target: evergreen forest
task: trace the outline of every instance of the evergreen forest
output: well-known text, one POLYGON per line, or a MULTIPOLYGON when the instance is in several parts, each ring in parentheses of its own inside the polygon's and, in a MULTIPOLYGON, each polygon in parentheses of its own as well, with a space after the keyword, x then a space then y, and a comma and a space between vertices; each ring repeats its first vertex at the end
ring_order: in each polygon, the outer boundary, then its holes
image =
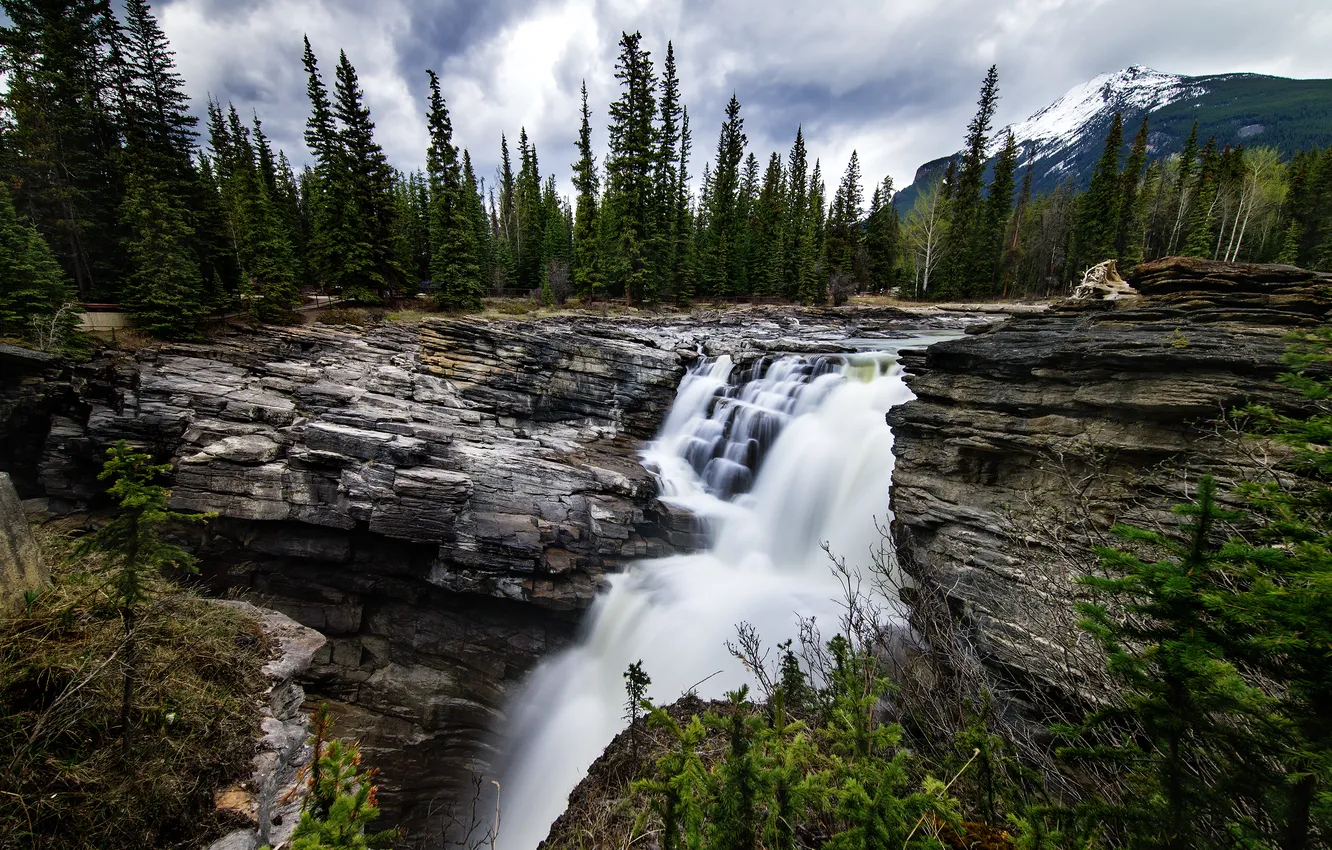
POLYGON ((162 338, 196 338, 207 318, 221 315, 279 322, 311 292, 367 305, 422 294, 443 310, 477 310, 485 296, 515 294, 549 303, 614 300, 646 306, 738 299, 841 304, 858 292, 944 300, 1037 297, 1064 293, 1092 265, 1114 257, 1123 273, 1141 260, 1174 254, 1332 269, 1332 148, 1304 150, 1285 160, 1273 147, 1223 147, 1194 133, 1180 155, 1152 159, 1147 127, 1113 122, 1089 187, 1079 192, 1071 179, 1045 195, 1033 195, 1030 153, 992 126, 1000 90, 996 67, 986 75, 962 151, 942 177, 916 189, 910 209, 897 209, 891 177, 865 179, 855 151, 839 173, 810 153, 801 127, 793 127, 791 149, 762 156, 748 146, 742 102, 733 94, 721 115, 700 119, 719 130, 715 150, 697 176, 690 173, 698 122, 685 103, 672 44, 657 61, 639 33, 623 33, 614 70, 620 94, 600 116, 583 93, 581 114, 569 119, 579 145, 571 198, 559 194, 556 176, 566 165, 540 165, 537 143, 523 128, 498 140, 500 165, 489 181, 455 140, 447 95, 433 70, 420 75, 420 101, 430 134, 424 170, 402 171, 387 160, 351 57, 305 42, 302 52, 309 104, 305 135, 309 164, 300 168, 266 136, 260 116, 211 99, 203 116, 194 116, 169 42, 146 0, 128 0, 119 16, 105 0, 0 0, 10 24, 0 29, 0 66, 9 81, 0 113, 0 164, 9 192, 0 193, 1 335, 34 340, 40 328, 71 321, 74 302, 120 304, 139 328, 162 338), (594 151, 592 127, 604 119, 610 135, 606 151, 594 151))

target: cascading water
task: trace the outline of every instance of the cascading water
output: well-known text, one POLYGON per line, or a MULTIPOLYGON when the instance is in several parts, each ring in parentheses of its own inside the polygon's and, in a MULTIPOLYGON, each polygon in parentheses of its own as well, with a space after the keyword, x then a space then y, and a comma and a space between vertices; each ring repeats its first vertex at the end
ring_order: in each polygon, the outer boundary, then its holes
POLYGON ((718 697, 748 680, 725 646, 740 622, 749 622, 770 646, 795 635, 801 616, 836 627, 842 588, 831 571, 823 543, 850 564, 863 563, 882 544, 876 524, 885 522, 894 456, 885 411, 911 398, 896 364, 896 349, 939 340, 932 335, 896 343, 891 350, 848 355, 783 358, 738 377, 729 356, 699 365, 685 377, 659 437, 643 453, 658 479, 661 498, 690 510, 708 531, 703 552, 633 563, 595 603, 579 645, 541 663, 511 707, 502 785, 502 823, 498 843, 503 850, 533 850, 544 837, 586 769, 624 725, 624 670, 639 659, 652 679, 649 697, 668 703, 696 684, 701 697, 718 697))

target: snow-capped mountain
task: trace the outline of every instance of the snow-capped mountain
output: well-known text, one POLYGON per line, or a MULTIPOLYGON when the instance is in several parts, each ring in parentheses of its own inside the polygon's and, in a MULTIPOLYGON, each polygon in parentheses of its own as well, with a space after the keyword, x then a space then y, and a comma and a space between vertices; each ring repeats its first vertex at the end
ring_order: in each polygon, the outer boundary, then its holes
MULTIPOLYGON (((1195 98, 1206 94, 1205 84, 1190 78, 1160 72, 1141 66, 1132 66, 1118 72, 1100 75, 1072 88, 1057 100, 1022 122, 1005 127, 996 136, 997 140, 1010 130, 1028 157, 1044 158, 1075 146, 1084 140, 1104 144, 1104 132, 1097 138, 1085 139, 1091 130, 1107 126, 1116 111, 1125 114, 1151 113, 1185 98, 1195 98)), ((1067 161, 1061 160, 1049 167, 1055 172, 1068 169, 1067 161)))
MULTIPOLYGON (((1164 73, 1140 65, 1101 75, 1074 86, 1054 102, 1022 121, 999 130, 993 137, 996 149, 1005 132, 1011 130, 1031 167, 1035 192, 1048 191, 1067 179, 1084 187, 1104 146, 1105 137, 1116 111, 1123 115, 1126 148, 1145 116, 1149 124, 1149 152, 1153 158, 1178 153, 1196 120, 1201 143, 1213 135, 1219 144, 1273 145, 1288 154, 1299 148, 1332 144, 1332 80, 1297 80, 1243 73, 1196 77, 1164 73)), ((920 166, 911 185, 899 192, 893 203, 904 214, 914 200, 917 186, 940 178, 957 152, 920 166)))

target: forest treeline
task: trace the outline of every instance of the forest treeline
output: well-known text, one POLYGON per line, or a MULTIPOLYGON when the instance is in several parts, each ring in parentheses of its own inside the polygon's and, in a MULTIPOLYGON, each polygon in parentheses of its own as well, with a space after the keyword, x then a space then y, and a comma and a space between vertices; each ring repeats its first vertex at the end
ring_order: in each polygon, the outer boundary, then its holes
POLYGON ((526 131, 500 139, 500 165, 489 186, 457 143, 439 78, 427 70, 420 81, 430 140, 424 171, 394 169, 379 144, 354 65, 343 52, 328 74, 307 39, 303 55, 310 109, 305 135, 310 163, 299 169, 265 135, 260 117, 210 99, 204 121, 192 114, 170 45, 146 0, 127 0, 120 18, 105 0, 0 0, 11 22, 0 30, 0 65, 9 80, 0 127, 0 164, 10 191, 0 194, 0 335, 23 336, 74 300, 120 303, 141 328, 165 337, 191 337, 211 313, 243 312, 262 322, 278 319, 312 290, 366 303, 426 291, 442 309, 476 309, 487 294, 530 292, 550 303, 573 296, 651 304, 761 297, 808 303, 841 302, 855 292, 896 292, 907 298, 979 298, 1062 293, 1089 265, 1114 256, 1122 266, 1173 253, 1332 268, 1332 148, 1302 152, 1286 163, 1270 148, 1225 148, 1192 137, 1181 155, 1152 158, 1146 121, 1124 153, 1123 125, 1117 116, 1089 188, 1079 192, 1073 178, 1048 195, 1033 198, 1030 157, 1009 134, 992 135, 999 77, 991 67, 961 153, 941 180, 921 188, 910 210, 895 209, 893 180, 886 176, 867 191, 855 151, 832 191, 798 127, 791 148, 762 158, 749 148, 740 101, 729 99, 713 154, 695 183, 689 171, 694 142, 671 43, 659 68, 638 33, 623 34, 614 72, 621 91, 608 108, 609 148, 599 156, 592 144, 593 115, 584 85, 572 200, 561 195, 526 131))

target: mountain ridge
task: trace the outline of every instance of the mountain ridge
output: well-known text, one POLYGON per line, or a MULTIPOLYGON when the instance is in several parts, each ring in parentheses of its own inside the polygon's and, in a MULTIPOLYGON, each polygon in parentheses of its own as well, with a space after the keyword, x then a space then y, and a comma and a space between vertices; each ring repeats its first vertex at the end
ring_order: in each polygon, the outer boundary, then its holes
MULTIPOLYGON (((1139 64, 1082 81, 1023 121, 1007 125, 994 134, 991 147, 995 149, 1006 131, 1012 130, 1027 163, 1033 168, 1033 191, 1038 194, 1049 191, 1070 178, 1078 188, 1084 187, 1102 150, 1111 119, 1117 110, 1124 116, 1125 152, 1144 116, 1149 120, 1149 158, 1158 159, 1179 153, 1196 119, 1201 143, 1214 136, 1219 146, 1242 144, 1272 145, 1286 156, 1303 147, 1332 144, 1332 79, 1302 80, 1243 72, 1190 76, 1160 72, 1139 64)), ((909 211, 920 187, 943 176, 950 161, 961 157, 961 151, 925 162, 918 168, 911 184, 895 195, 893 202, 901 215, 909 211)))

